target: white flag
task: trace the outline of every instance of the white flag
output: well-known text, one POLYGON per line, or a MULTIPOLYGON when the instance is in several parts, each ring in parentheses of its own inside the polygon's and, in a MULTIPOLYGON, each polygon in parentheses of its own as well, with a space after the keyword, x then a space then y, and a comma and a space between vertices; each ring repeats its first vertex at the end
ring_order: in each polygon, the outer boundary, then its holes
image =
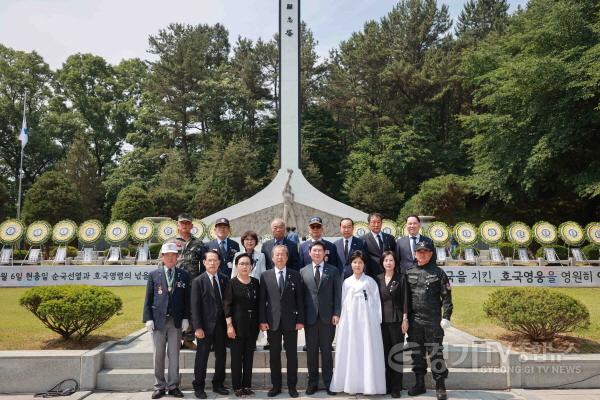
POLYGON ((25 114, 23 116, 22 126, 18 139, 21 143, 21 147, 24 148, 28 142, 28 132, 25 114))

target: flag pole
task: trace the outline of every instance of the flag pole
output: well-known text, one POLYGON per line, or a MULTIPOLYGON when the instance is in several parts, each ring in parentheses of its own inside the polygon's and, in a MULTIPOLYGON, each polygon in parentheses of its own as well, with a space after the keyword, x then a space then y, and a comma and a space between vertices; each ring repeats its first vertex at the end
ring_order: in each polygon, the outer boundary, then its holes
MULTIPOLYGON (((21 219, 20 218, 21 208, 22 186, 23 166, 24 144, 22 141, 21 144, 20 161, 19 172, 18 170, 19 176, 18 196, 17 207, 17 220, 21 219)), ((24 93, 23 112, 23 118, 25 121, 26 105, 26 89, 24 93)))

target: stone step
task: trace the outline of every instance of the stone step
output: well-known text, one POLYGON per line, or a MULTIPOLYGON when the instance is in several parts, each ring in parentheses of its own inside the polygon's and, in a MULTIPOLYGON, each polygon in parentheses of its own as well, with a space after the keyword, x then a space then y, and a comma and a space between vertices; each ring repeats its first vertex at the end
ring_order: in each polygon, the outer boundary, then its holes
MULTIPOLYGON (((457 390, 462 389, 479 390, 504 390, 508 388, 506 372, 498 368, 450 368, 449 376, 446 382, 447 389, 457 390)), ((132 391, 151 390, 154 382, 153 369, 104 369, 97 374, 97 389, 113 391, 132 391)), ((268 368, 253 368, 252 387, 260 389, 271 387, 270 378, 270 372, 268 368)), ((181 380, 180 387, 185 390, 192 389, 193 369, 185 368, 180 370, 181 380)), ((300 368, 298 372, 298 389, 305 389, 308 373, 307 368, 300 368)), ((405 389, 414 385, 414 375, 409 368, 404 368, 404 381, 403 385, 405 389)), ((206 379, 206 389, 211 390, 210 384, 214 370, 209 368, 206 379)), ((427 373, 426 383, 430 389, 434 387, 430 373, 427 373)), ((229 368, 226 372, 226 386, 231 387, 230 382, 231 377, 229 368)), ((283 369, 283 381, 285 386, 287 370, 283 369)))
MULTIPOLYGON (((470 368, 499 367, 501 359, 500 354, 497 350, 488 347, 480 346, 473 346, 449 345, 444 350, 445 358, 449 367, 460 368, 470 368)), ((130 351, 126 352, 109 350, 104 355, 104 368, 109 369, 143 369, 152 366, 152 353, 147 351, 130 351)), ((269 361, 269 355, 268 351, 258 350, 254 354, 254 368, 267 368, 270 366, 269 361)), ((194 368, 195 352, 188 350, 182 350, 180 354, 180 368, 194 368)), ((306 353, 300 349, 298 355, 299 367, 306 367, 306 353)), ((212 352, 208 362, 209 367, 214 366, 214 355, 212 352)), ((282 351, 282 364, 285 365, 285 353, 282 351)), ((230 367, 230 358, 228 354, 226 368, 230 367)), ((407 353, 405 363, 410 363, 410 357, 407 353)))

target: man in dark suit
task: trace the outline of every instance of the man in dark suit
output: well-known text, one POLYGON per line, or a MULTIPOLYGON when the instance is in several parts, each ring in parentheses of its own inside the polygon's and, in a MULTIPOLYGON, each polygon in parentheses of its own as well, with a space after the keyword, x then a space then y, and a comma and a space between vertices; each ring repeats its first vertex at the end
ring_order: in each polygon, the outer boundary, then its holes
POLYGON ((309 254, 309 248, 310 244, 317 241, 321 241, 326 247, 325 254, 325 262, 336 267, 339 271, 343 271, 343 265, 341 265, 337 255, 337 251, 335 245, 331 242, 324 239, 323 236, 324 229, 321 217, 315 216, 310 219, 308 224, 310 237, 309 239, 302 243, 300 247, 300 261, 299 265, 302 267, 311 263, 311 258, 309 254))
POLYGON ((187 271, 175 268, 177 261, 178 249, 176 243, 165 243, 161 248, 162 264, 149 274, 144 305, 143 320, 152 336, 153 344, 153 356, 155 383, 152 398, 157 399, 165 395, 167 389, 169 395, 176 397, 185 397, 179 388, 179 353, 182 334, 189 327, 190 309, 190 279, 187 271), (168 380, 165 382, 165 345, 168 350, 168 380))
POLYGON ((288 253, 289 255, 286 267, 295 270, 300 270, 299 260, 298 245, 285 236, 286 230, 285 222, 280 218, 275 218, 271 223, 271 231, 274 239, 269 240, 262 244, 261 251, 265 256, 266 264, 266 269, 273 269, 272 250, 275 245, 285 245, 288 249, 288 253))
POLYGON ((215 370, 212 380, 213 392, 224 395, 229 393, 223 383, 225 379, 226 345, 226 324, 223 307, 223 297, 228 281, 227 276, 219 272, 220 256, 219 252, 215 250, 208 250, 205 254, 204 262, 205 272, 192 281, 191 304, 192 323, 197 341, 197 347, 195 359, 193 385, 196 398, 206 399, 205 386, 207 363, 211 346, 214 348, 215 358, 215 370))
POLYGON ((318 241, 311 244, 309 252, 312 262, 301 269, 300 273, 304 284, 304 298, 306 323, 305 328, 305 334, 307 349, 307 364, 309 374, 306 395, 312 395, 318 390, 319 376, 319 350, 321 353, 322 376, 324 384, 328 394, 335 395, 329 389, 333 374, 333 342, 335 334, 335 327, 338 323, 341 310, 341 292, 342 284, 341 275, 335 266, 328 264, 324 262, 325 246, 322 242, 318 241))
MULTIPOLYGON (((397 252, 397 258, 402 272, 404 273, 408 269, 412 267, 416 261, 415 256, 415 251, 416 243, 423 242, 430 244, 433 249, 433 241, 428 237, 420 234, 419 232, 421 228, 421 222, 419 217, 415 215, 411 215, 406 218, 406 227, 408 232, 408 236, 405 236, 398 239, 396 244, 397 252)), ((432 259, 435 264, 436 259, 436 255, 433 251, 432 259)))
POLYGON ((233 240, 229 238, 230 232, 230 224, 228 218, 219 218, 215 223, 214 231, 217 238, 212 240, 208 244, 208 249, 216 250, 220 256, 220 264, 219 269, 221 273, 227 276, 231 276, 233 264, 234 255, 240 251, 239 244, 233 240))
POLYGON ((272 387, 268 393, 268 397, 273 397, 281 393, 282 382, 281 363, 281 344, 283 338, 287 361, 287 380, 288 390, 291 397, 298 397, 298 393, 296 388, 298 377, 297 339, 298 331, 304 327, 303 284, 299 272, 285 267, 288 259, 288 248, 283 245, 277 245, 273 248, 272 257, 274 268, 266 271, 261 275, 260 284, 259 317, 260 329, 267 332, 270 344, 270 363, 272 387))
POLYGON ((374 212, 368 215, 368 221, 370 232, 363 236, 363 240, 365 241, 368 255, 367 266, 367 274, 374 278, 378 275, 383 272, 383 270, 379 263, 381 255, 385 251, 392 251, 396 254, 396 240, 393 236, 382 231, 382 214, 374 212))
POLYGON ((345 279, 351 275, 352 275, 352 269, 349 260, 349 256, 355 251, 359 250, 366 254, 367 252, 365 242, 360 238, 353 236, 354 226, 353 220, 350 218, 343 218, 340 222, 340 231, 342 238, 334 242, 336 248, 339 264, 343 264, 343 279, 345 279))

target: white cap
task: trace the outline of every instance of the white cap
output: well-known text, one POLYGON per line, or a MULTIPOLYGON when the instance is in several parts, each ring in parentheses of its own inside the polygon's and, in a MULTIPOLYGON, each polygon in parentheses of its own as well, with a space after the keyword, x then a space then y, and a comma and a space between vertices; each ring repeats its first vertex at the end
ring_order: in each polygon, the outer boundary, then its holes
POLYGON ((162 245, 160 253, 162 254, 169 253, 176 253, 180 252, 178 250, 177 244, 172 242, 167 242, 162 245))

